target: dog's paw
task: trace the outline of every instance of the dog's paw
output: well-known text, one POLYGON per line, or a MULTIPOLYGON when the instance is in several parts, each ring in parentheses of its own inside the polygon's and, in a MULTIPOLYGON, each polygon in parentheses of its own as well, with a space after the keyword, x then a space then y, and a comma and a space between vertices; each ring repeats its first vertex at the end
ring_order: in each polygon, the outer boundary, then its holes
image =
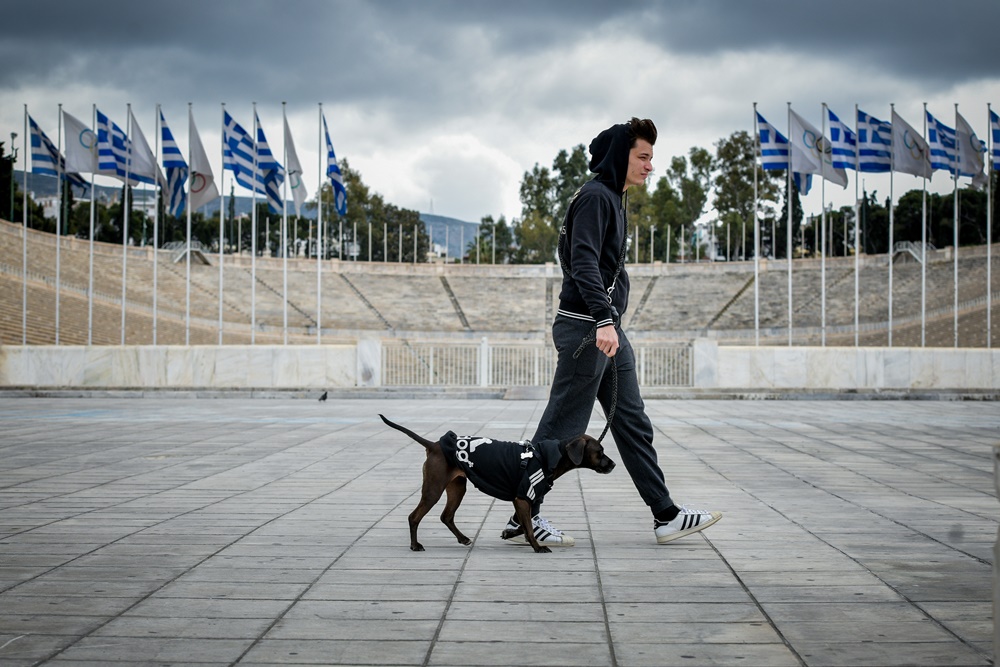
POLYGON ((460 544, 467 546, 469 546, 472 544, 472 540, 466 537, 463 537, 458 540, 460 544))
POLYGON ((549 547, 543 546, 539 546, 539 547, 535 549, 535 553, 551 553, 551 549, 549 547))
POLYGON ((501 532, 501 539, 508 540, 523 534, 523 528, 511 529, 505 529, 501 532))
POLYGON ((425 551, 425 549, 422 544, 418 543, 415 543, 410 546, 411 551, 420 552, 425 551))

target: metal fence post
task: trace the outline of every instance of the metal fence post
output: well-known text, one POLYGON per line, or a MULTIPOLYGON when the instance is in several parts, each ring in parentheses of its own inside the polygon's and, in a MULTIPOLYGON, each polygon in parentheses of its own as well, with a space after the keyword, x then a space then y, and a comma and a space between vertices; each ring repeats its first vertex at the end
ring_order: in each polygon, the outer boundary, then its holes
POLYGON ((480 344, 479 361, 479 386, 484 387, 488 387, 491 374, 490 361, 490 350, 487 337, 483 337, 480 344))

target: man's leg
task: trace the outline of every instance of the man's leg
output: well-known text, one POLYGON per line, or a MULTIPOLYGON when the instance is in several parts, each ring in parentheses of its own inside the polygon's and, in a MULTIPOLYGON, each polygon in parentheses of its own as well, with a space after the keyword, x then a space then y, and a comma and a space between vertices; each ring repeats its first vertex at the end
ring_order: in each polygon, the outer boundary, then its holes
POLYGON ((624 333, 619 329, 620 349, 611 362, 615 364, 617 370, 609 368, 604 374, 598 392, 598 398, 607 416, 615 399, 615 373, 617 373, 617 399, 614 416, 610 429, 617 445, 621 459, 629 473, 642 499, 650 508, 654 515, 668 509, 674 505, 665 482, 664 475, 658 463, 657 453, 653 445, 653 429, 640 394, 633 349, 624 333))
MULTIPOLYGON (((530 440, 534 442, 549 439, 563 440, 584 433, 588 426, 595 402, 602 372, 607 366, 607 357, 592 344, 587 346, 576 359, 573 355, 594 325, 589 322, 558 316, 552 326, 553 339, 557 352, 557 363, 547 405, 535 433, 530 440)), ((535 519, 533 528, 540 543, 550 545, 569 546, 575 543, 572 537, 564 534, 539 515, 541 501, 532 506, 532 514, 535 519)), ((523 536, 517 535, 521 528, 512 515, 503 534, 504 538, 520 543, 527 543, 523 536)))
POLYGON ((721 513, 697 510, 675 505, 670 496, 653 445, 653 429, 640 394, 633 349, 623 332, 619 330, 620 349, 615 358, 617 365, 617 389, 614 369, 607 371, 600 386, 598 397, 607 415, 616 398, 615 412, 610 430, 614 437, 622 460, 643 500, 651 509, 654 519, 654 534, 658 543, 664 544, 711 526, 721 518, 721 513))

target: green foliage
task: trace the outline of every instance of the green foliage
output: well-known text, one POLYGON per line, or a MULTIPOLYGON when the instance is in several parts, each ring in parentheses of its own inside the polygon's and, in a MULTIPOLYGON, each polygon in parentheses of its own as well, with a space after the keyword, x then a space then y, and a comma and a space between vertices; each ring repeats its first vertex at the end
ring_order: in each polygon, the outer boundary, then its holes
POLYGON ((478 262, 484 264, 493 263, 502 264, 512 261, 514 248, 512 231, 503 215, 495 222, 493 216, 482 217, 478 236, 467 245, 466 256, 469 262, 478 262))

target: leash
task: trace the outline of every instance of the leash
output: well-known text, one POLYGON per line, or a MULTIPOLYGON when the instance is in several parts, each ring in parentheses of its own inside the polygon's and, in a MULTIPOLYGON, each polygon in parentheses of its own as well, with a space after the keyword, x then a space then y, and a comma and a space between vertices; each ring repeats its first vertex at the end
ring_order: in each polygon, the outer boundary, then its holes
MULTIPOLYGON (((611 406, 607 414, 607 419, 606 424, 597 442, 602 442, 609 430, 615 415, 618 397, 618 385, 617 354, 612 358, 612 397, 611 406)), ((573 359, 577 359, 586 347, 596 341, 596 334, 597 328, 596 324, 587 335, 583 339, 581 343, 573 355, 573 359)))

